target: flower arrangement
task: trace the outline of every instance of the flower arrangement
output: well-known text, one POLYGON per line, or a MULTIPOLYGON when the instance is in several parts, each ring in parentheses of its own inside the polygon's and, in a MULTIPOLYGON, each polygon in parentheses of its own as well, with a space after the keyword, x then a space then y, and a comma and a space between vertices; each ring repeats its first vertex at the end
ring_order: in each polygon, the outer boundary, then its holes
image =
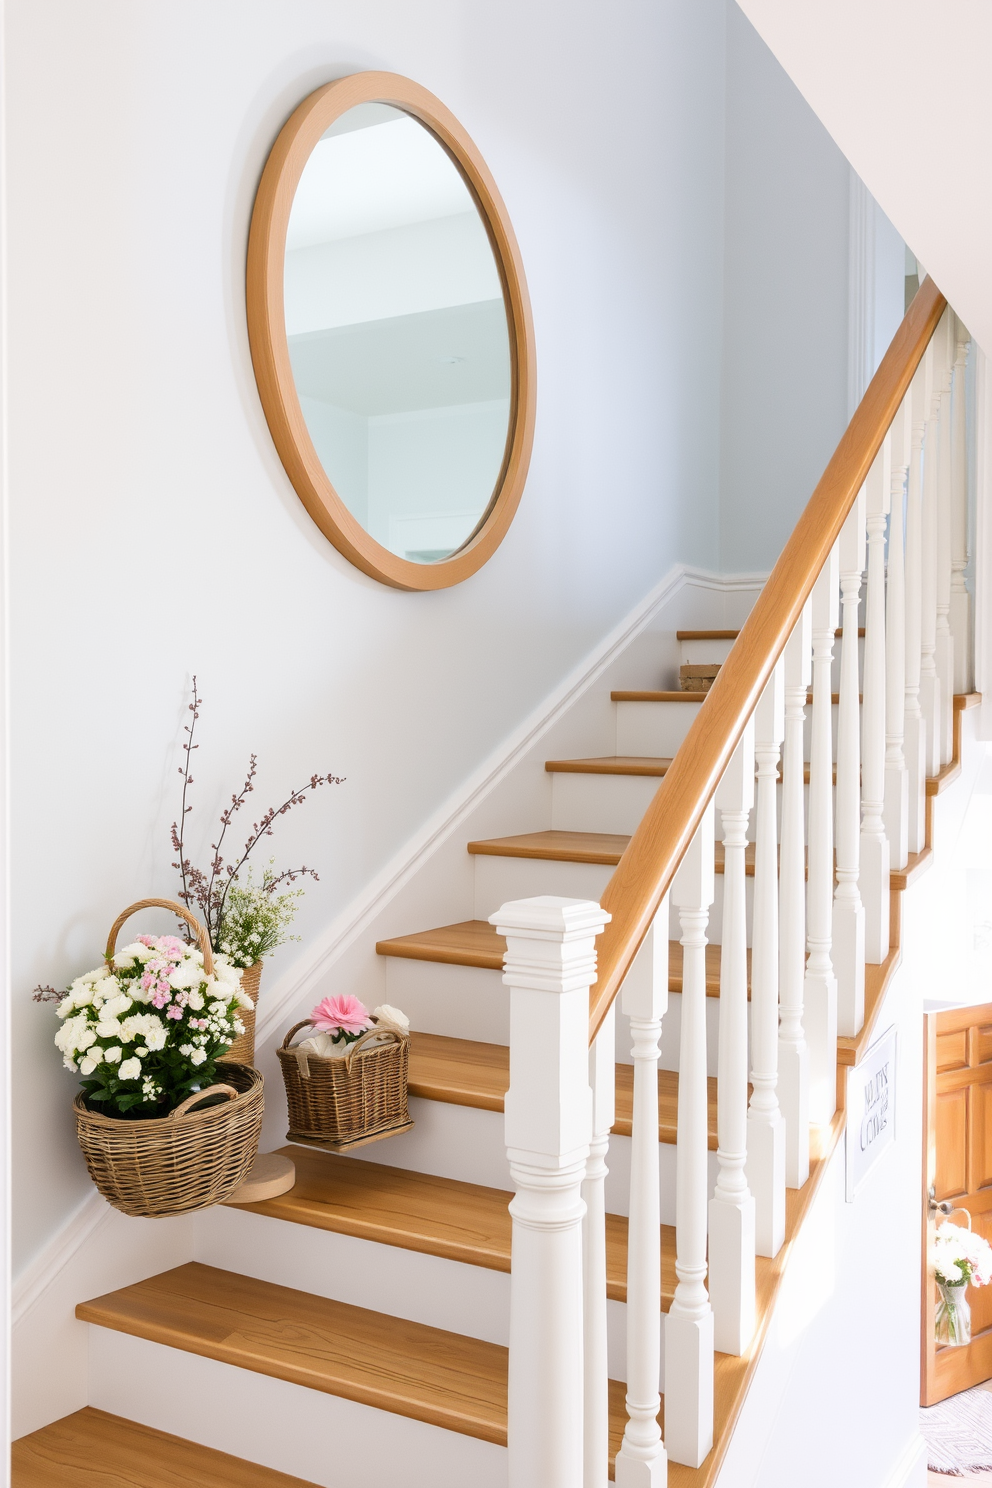
POLYGON ((207 872, 193 864, 187 853, 185 842, 186 819, 192 810, 188 794, 193 783, 192 754, 199 746, 193 739, 202 701, 194 675, 189 709, 193 718, 185 727, 184 762, 178 769, 183 778, 180 817, 171 827, 171 842, 178 859, 172 864, 180 876, 179 900, 198 913, 214 950, 227 955, 232 965, 247 968, 290 938, 288 931, 303 890, 275 893, 281 884, 294 884, 299 877, 320 878, 314 869, 304 866, 275 873, 273 860, 263 869, 261 883, 255 883, 248 868, 243 881, 238 879, 263 836, 271 836, 275 820, 306 801, 308 794, 325 785, 342 783, 343 777, 314 774, 306 785, 293 789, 281 805, 269 808, 253 826, 242 851, 232 863, 223 857, 227 832, 254 788, 258 756, 251 754, 245 781, 220 817, 217 841, 211 844, 212 855, 207 872))
POLYGON ((938 1227, 929 1258, 940 1293, 935 1320, 936 1342, 949 1346, 962 1346, 971 1342, 971 1315, 965 1292, 969 1285, 980 1287, 992 1282, 992 1247, 983 1237, 959 1226, 946 1222, 938 1227))
POLYGON ((371 1013, 359 999, 349 994, 325 998, 312 1009, 309 1019, 316 1031, 314 1035, 302 1041, 300 1047, 321 1057, 340 1057, 347 1054, 348 1048, 360 1038, 362 1034, 373 1028, 390 1029, 405 1035, 410 1031, 409 1019, 402 1011, 387 1004, 381 1005, 371 1013))
MULTIPOLYGON (((205 976, 202 951, 174 937, 141 936, 115 954, 113 969, 107 964, 76 978, 56 1008, 63 1023, 54 1038, 66 1068, 83 1075, 82 1087, 88 1103, 107 1108, 104 1113, 143 1119, 167 1114, 192 1093, 216 1082, 215 1061, 244 1029, 238 1012, 253 1005, 240 988, 240 971, 223 956, 216 957, 213 976, 205 976)), ((49 1000, 52 989, 40 989, 36 1000, 49 1000)))

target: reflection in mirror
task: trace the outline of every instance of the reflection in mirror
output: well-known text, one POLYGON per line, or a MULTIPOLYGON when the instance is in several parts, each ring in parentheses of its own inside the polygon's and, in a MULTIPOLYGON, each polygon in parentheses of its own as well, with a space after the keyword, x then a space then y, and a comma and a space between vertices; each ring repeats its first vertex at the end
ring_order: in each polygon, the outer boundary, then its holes
POLYGON ((467 541, 488 510, 501 469, 508 436, 511 387, 510 345, 500 277, 484 223, 462 175, 435 137, 413 117, 386 105, 367 102, 345 112, 317 143, 305 167, 292 206, 285 255, 285 323, 296 388, 311 440, 330 481, 349 510, 377 542, 404 558, 425 563, 447 557, 467 541))

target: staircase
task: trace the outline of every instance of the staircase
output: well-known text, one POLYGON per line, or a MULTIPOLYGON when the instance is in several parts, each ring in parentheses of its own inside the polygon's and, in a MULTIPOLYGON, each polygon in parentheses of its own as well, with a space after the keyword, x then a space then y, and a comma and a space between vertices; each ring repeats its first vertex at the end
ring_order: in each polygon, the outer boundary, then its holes
MULTIPOLYGON (((795 569, 778 631, 760 646, 752 629, 678 632, 682 662, 725 664, 710 695, 653 687, 612 692, 616 755, 547 760, 552 786, 548 828, 465 842, 474 869, 475 919, 380 939, 388 1000, 411 1015, 411 1133, 343 1157, 291 1146, 298 1184, 281 1198, 197 1215, 194 1261, 78 1304, 75 1315, 90 1326, 90 1407, 15 1444, 13 1485, 236 1483, 504 1488, 600 1488, 608 1475, 629 1488, 714 1484, 748 1389, 791 1250, 842 1131, 845 1071, 866 1053, 898 958, 901 896, 932 857, 932 802, 960 772, 963 712, 973 705, 966 660, 930 715, 929 769, 919 776, 918 837, 884 796, 914 789, 895 724, 912 715, 913 667, 896 645, 920 605, 923 660, 937 652, 940 574, 927 601, 925 553, 911 522, 942 500, 934 432, 915 486, 908 431, 907 602, 894 556, 902 525, 887 529, 869 474, 893 418, 877 411, 882 363, 861 478, 849 480, 804 591, 795 569), (658 1390, 661 1318, 667 1314, 668 1420, 658 1390), (871 846, 884 807, 887 827, 880 889, 871 846), (846 884, 858 933, 848 956, 846 884), (869 547, 867 604, 861 591, 865 526, 869 547), (710 751, 704 784, 683 784, 710 751), (613 1050, 614 997, 626 1018, 613 1050), (888 529, 889 575, 877 568, 888 529), (724 840, 714 841, 714 797, 724 840)), ((956 323, 927 285, 888 369, 894 413, 921 363, 928 370, 921 426, 951 429, 956 323)))

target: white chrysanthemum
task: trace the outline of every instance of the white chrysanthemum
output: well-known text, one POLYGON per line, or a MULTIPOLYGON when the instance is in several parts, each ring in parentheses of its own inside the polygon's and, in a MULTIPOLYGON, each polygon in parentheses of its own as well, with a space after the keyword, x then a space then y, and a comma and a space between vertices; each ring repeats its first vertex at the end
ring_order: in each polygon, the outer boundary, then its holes
POLYGON ((205 1062, 206 1058, 205 1050, 200 1048, 193 1050, 190 1056, 190 1061, 194 1066, 198 1066, 205 1062))
POLYGON ((68 994, 59 1005, 57 1009, 58 1016, 65 1018, 73 1010, 76 1005, 74 997, 68 994))
POLYGON ((394 1029, 405 1034, 410 1032, 410 1022, 408 1017, 400 1010, 388 1004, 384 1004, 374 1009, 373 1015, 377 1020, 379 1026, 394 1029))
POLYGON ((190 992, 188 999, 188 1007, 193 1011, 198 1012, 204 1007, 205 1001, 202 993, 198 990, 194 990, 190 992))
POLYGON ((110 999, 116 997, 121 990, 121 986, 116 976, 106 973, 94 986, 94 995, 100 998, 105 1002, 110 999))
POLYGON ((182 1056, 188 1057, 192 1054, 194 1046, 189 1043, 179 1046, 179 1051, 182 1056))
POLYGON ((214 1000, 209 1005, 208 1011, 211 1017, 226 1017, 228 1011, 229 1003, 225 1001, 214 1000))
POLYGON ((68 1055, 64 1055, 63 1062, 64 1067, 74 1073, 78 1073, 79 1067, 68 1055))
POLYGON ((82 975, 78 980, 84 983, 91 984, 97 983, 107 975, 107 969, 105 965, 87 972, 82 975))
POLYGON ((85 1076, 91 1075, 96 1067, 97 1062, 87 1054, 80 1062, 79 1067, 79 1071, 85 1076))
POLYGON ((94 984, 82 978, 78 978, 71 985, 69 992, 73 999, 76 1006, 81 1007, 91 1004, 94 993, 94 984))
POLYGON ((67 1056, 71 1056, 79 1050, 87 1047, 94 1042, 95 1036, 86 1015, 81 1013, 66 1020, 56 1034, 54 1040, 57 1047, 67 1056))
POLYGON ((185 958, 184 961, 178 964, 166 979, 174 989, 187 989, 198 987, 202 980, 202 969, 194 962, 185 958))
POLYGON ((250 996, 239 988, 234 999, 238 1006, 247 1011, 253 1010, 254 1004, 250 996))
POLYGON ((139 1078, 141 1076, 142 1066, 139 1059, 133 1057, 122 1062, 120 1066, 119 1075, 122 1080, 130 1080, 139 1078))
POLYGON ((145 1041, 150 1051, 160 1051, 165 1047, 167 1040, 167 1032, 163 1025, 156 1018, 154 1027, 148 1026, 145 1031, 145 1041))
POLYGON ((129 1041, 128 1036, 123 1033, 120 1021, 116 1018, 105 1018, 101 1017, 96 1029, 97 1035, 102 1038, 121 1038, 125 1041, 129 1041))
POLYGON ((123 992, 105 1002, 102 1011, 102 1020, 105 1021, 113 1017, 117 1017, 129 1011, 132 1006, 132 1000, 130 996, 123 992))
POLYGON ((123 1051, 119 1045, 110 1045, 104 1051, 104 1060, 108 1063, 116 1063, 121 1060, 123 1051))

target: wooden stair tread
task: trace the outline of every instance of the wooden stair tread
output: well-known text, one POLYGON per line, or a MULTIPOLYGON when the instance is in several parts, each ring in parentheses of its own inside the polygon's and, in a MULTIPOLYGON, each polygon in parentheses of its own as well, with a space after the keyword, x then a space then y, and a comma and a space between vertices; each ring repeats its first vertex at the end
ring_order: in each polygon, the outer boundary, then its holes
POLYGON ((546 830, 468 842, 467 849, 470 854, 588 863, 616 867, 630 840, 630 835, 556 830, 546 830))
POLYGON ((311 1483, 88 1406, 13 1442, 11 1454, 11 1488, 315 1488, 311 1483))
POLYGON ((642 689, 630 690, 611 690, 610 699, 615 702, 650 702, 701 703, 708 693, 702 691, 642 689))
MULTIPOLYGON (((451 1038, 441 1035, 414 1032, 411 1036, 409 1084, 410 1095, 441 1102, 503 1112, 505 1093, 509 1086, 509 1049, 505 1046, 451 1038)), ((675 1143, 677 1125, 678 1072, 662 1070, 658 1074, 659 1096, 659 1141, 675 1143)), ((616 1064, 616 1118, 612 1131, 615 1135, 630 1136, 632 1127, 633 1065, 616 1064)), ((716 1080, 708 1080, 710 1148, 716 1151, 716 1080)))
MULTIPOLYGON (((266 1216, 509 1273, 511 1250, 511 1221, 509 1210, 512 1192, 352 1158, 288 1146, 280 1150, 297 1164, 297 1181, 293 1190, 277 1198, 236 1207, 266 1216)), ((626 1302, 627 1217, 606 1215, 607 1258, 607 1296, 612 1300, 626 1302)), ((674 1228, 663 1226, 663 1306, 666 1311, 674 1291, 674 1228)))
MULTIPOLYGON (((506 941, 487 920, 472 920, 377 942, 376 949, 378 955, 495 970, 502 970, 506 941)), ((705 952, 707 996, 719 996, 720 945, 707 944, 705 952)), ((669 941, 669 992, 682 992, 683 950, 680 941, 669 941)), ((748 981, 750 986, 751 952, 748 948, 748 981)))
POLYGON ((193 1262, 78 1305, 75 1313, 79 1319, 495 1443, 505 1446, 507 1350, 501 1346, 193 1262))
POLYGON ((551 773, 572 773, 617 776, 664 777, 672 762, 670 758, 634 756, 606 756, 599 757, 545 761, 545 771, 551 773))
MULTIPOLYGON (((79 1305, 75 1314, 80 1320, 159 1343, 504 1446, 506 1442, 507 1386, 507 1348, 193 1262, 79 1305)), ((624 1386, 610 1381, 611 1463, 622 1438, 624 1386)), ((282 1488, 300 1481, 282 1477, 282 1488)))
POLYGON ((676 631, 676 641, 715 640, 736 640, 740 632, 732 629, 689 629, 676 631))

